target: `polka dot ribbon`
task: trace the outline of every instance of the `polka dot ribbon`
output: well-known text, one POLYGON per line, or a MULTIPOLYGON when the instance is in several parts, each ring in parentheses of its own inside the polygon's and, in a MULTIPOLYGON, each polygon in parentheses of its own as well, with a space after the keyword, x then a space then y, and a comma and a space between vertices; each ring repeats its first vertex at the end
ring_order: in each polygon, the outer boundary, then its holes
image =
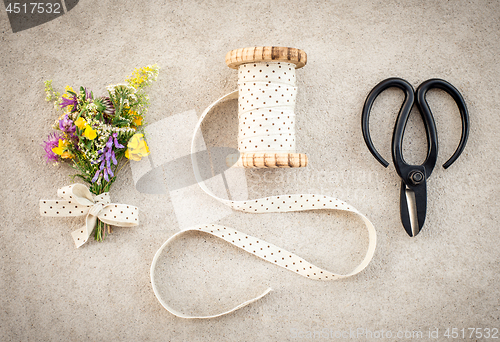
MULTIPOLYGON (((251 213, 282 213, 294 211, 325 209, 347 211, 355 214, 361 218, 367 228, 369 242, 367 251, 363 260, 354 270, 347 274, 338 274, 319 268, 300 257, 277 246, 229 227, 211 224, 188 228, 175 234, 162 245, 155 255, 151 268, 151 281, 156 296, 165 309, 177 316, 183 318, 213 318, 233 312, 261 298, 271 291, 270 288, 255 298, 246 301, 232 309, 221 313, 207 316, 195 316, 186 314, 171 308, 161 296, 155 280, 155 271, 157 262, 163 250, 169 246, 175 239, 189 231, 200 231, 210 234, 262 259, 275 264, 288 270, 310 279, 325 281, 350 277, 360 272, 367 267, 373 257, 376 246, 376 232, 374 226, 366 217, 350 205, 336 198, 322 195, 310 194, 295 194, 275 196, 252 200, 242 201, 234 201, 221 198, 212 193, 202 180, 195 155, 196 149, 195 139, 200 132, 202 123, 215 106, 223 101, 238 98, 238 91, 234 91, 222 97, 209 106, 202 114, 195 129, 191 147, 191 154, 194 173, 200 187, 210 196, 235 210, 251 213)), ((282 95, 273 87, 273 91, 279 99, 282 95)), ((288 139, 288 135, 282 135, 282 141, 288 139)), ((289 133, 285 123, 285 131, 289 133)), ((264 145, 272 143, 266 141, 264 145)))
POLYGON ((266 63, 254 63, 242 64, 238 71, 238 116, 239 120, 238 143, 238 151, 243 152, 265 152, 284 153, 295 152, 295 116, 294 112, 297 89, 295 85, 295 65, 290 63, 276 62, 268 62, 266 63))
POLYGON ((86 186, 82 184, 74 184, 58 189, 57 195, 63 200, 40 200, 39 204, 41 216, 60 217, 86 216, 86 224, 81 228, 71 233, 77 248, 81 246, 87 241, 96 225, 97 219, 107 224, 116 226, 127 227, 138 226, 138 208, 130 205, 110 203, 110 196, 108 192, 101 194, 97 196, 92 194, 86 186))

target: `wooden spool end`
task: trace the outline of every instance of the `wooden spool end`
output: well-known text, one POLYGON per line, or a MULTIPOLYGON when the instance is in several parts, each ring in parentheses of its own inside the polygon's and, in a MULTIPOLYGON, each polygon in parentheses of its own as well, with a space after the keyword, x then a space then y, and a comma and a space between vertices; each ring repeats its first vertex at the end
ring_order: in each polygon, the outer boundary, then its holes
POLYGON ((295 168, 307 166, 308 160, 307 155, 300 153, 242 153, 238 154, 232 154, 227 156, 226 161, 227 166, 230 167, 259 168, 295 168))
POLYGON ((307 56, 304 51, 296 48, 267 46, 265 47, 251 47, 236 49, 227 53, 225 59, 227 65, 233 69, 237 69, 242 64, 260 62, 287 62, 295 64, 296 69, 303 67, 307 61, 307 56))

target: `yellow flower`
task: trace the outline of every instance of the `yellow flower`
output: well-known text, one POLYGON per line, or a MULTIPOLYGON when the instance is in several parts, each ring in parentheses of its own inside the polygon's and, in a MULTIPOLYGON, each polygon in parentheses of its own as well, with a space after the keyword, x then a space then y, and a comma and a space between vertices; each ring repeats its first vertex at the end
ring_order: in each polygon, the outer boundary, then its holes
POLYGON ((80 117, 75 121, 75 125, 81 130, 84 129, 87 125, 87 124, 86 120, 81 117, 80 117))
POLYGON ((74 157, 73 156, 67 149, 69 143, 65 140, 59 139, 58 143, 58 147, 56 147, 52 148, 52 150, 55 154, 59 155, 63 158, 65 159, 70 158, 74 157))
POLYGON ((136 161, 140 161, 144 157, 150 154, 150 152, 146 142, 145 142, 143 134, 137 133, 132 136, 127 145, 127 149, 125 153, 126 158, 136 161))
POLYGON ((150 85, 154 81, 156 81, 158 75, 159 67, 155 64, 156 65, 151 65, 141 68, 135 68, 131 76, 126 80, 130 85, 136 89, 146 86, 150 85))
POLYGON ((61 156, 63 159, 72 158, 73 158, 73 155, 68 151, 64 151, 66 152, 63 152, 61 156))
POLYGON ((67 142, 65 140, 59 139, 58 142, 58 147, 56 147, 52 148, 52 150, 55 154, 60 155, 62 155, 63 151, 63 149, 67 146, 67 142))
POLYGON ((86 125, 85 132, 84 130, 84 135, 86 138, 90 140, 94 140, 96 138, 97 134, 95 130, 89 125, 86 125))
POLYGON ((138 127, 142 125, 142 123, 143 117, 139 115, 136 115, 132 121, 135 126, 138 127))
MULTIPOLYGON (((70 91, 74 93, 76 93, 75 92, 71 86, 66 86, 65 88, 65 92, 61 97, 61 102, 63 99, 67 99, 69 100, 73 99, 73 95, 68 93, 70 91)), ((72 105, 66 105, 64 109, 66 114, 70 113, 72 110, 74 106, 72 105)), ((58 107, 59 109, 59 106, 58 107)))
POLYGON ((134 110, 130 110, 129 113, 129 115, 133 117, 132 120, 132 127, 135 128, 136 128, 142 125, 142 123, 143 117, 135 111, 134 110))
POLYGON ((65 89, 65 93, 61 96, 64 98, 70 99, 74 96, 68 93, 70 92, 70 91, 74 93, 74 91, 72 87, 70 86, 66 86, 65 89))

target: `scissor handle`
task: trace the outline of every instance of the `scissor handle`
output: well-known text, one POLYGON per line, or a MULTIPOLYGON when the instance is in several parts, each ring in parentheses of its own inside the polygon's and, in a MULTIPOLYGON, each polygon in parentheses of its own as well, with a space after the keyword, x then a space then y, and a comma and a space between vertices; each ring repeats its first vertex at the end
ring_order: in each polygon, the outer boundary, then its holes
MULTIPOLYGON (((468 139, 469 129, 470 124, 468 111, 464 100, 461 94, 453 85, 441 79, 429 79, 421 84, 416 91, 416 97, 417 107, 425 124, 428 148, 427 157, 423 164, 428 178, 434 167, 437 157, 437 134, 433 116, 425 97, 427 93, 430 89, 437 88, 445 91, 453 98, 459 109, 461 115, 462 125, 462 132, 460 141, 458 147, 448 161, 442 165, 445 169, 452 165, 461 154, 464 149, 468 139)), ((396 87, 404 91, 405 98, 398 115, 394 129, 392 145, 392 155, 395 166, 399 174, 406 173, 401 169, 406 169, 409 165, 405 163, 402 154, 402 140, 406 124, 415 99, 415 93, 412 86, 406 81, 400 78, 390 78, 381 82, 372 89, 365 102, 362 113, 362 131, 364 140, 369 150, 376 159, 386 168, 389 164, 378 152, 375 148, 371 139, 369 128, 369 114, 375 100, 380 93, 391 87, 396 87)))
POLYGON ((458 146, 454 153, 442 166, 446 169, 453 164, 463 151, 468 140, 469 128, 470 124, 468 111, 464 100, 460 92, 452 85, 448 82, 441 79, 429 79, 420 85, 416 91, 417 105, 422 114, 433 117, 425 97, 427 93, 427 91, 433 88, 437 88, 446 91, 453 98, 459 109, 462 122, 462 132, 460 141, 458 146))
MULTIPOLYGON (((371 139, 369 128, 369 115, 374 102, 378 95, 388 88, 395 87, 399 88, 404 91, 405 97, 398 116, 398 121, 401 116, 401 113, 410 112, 414 102, 414 89, 408 82, 400 78, 390 78, 381 82, 372 89, 365 101, 364 107, 363 108, 361 121, 363 137, 366 144, 369 150, 378 162, 379 161, 386 168, 389 164, 378 152, 375 148, 371 139)), ((396 133, 396 128, 399 122, 396 122, 394 133, 396 133)), ((394 137, 393 135, 393 148, 394 146, 394 137)), ((402 137, 402 131, 401 133, 401 139, 402 137)), ((403 130, 404 132, 404 125, 403 130)))

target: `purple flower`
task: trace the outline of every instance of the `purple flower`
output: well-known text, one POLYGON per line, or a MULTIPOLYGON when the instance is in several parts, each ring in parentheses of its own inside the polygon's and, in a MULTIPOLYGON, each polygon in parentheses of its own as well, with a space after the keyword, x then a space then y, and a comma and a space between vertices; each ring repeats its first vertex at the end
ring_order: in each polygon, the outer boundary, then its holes
POLYGON ((61 137, 59 134, 55 133, 50 133, 46 141, 44 141, 42 145, 44 148, 46 154, 45 156, 47 164, 49 161, 56 162, 59 160, 59 156, 52 151, 53 148, 58 147, 58 142, 61 137))
POLYGON ((85 90, 85 96, 86 100, 91 99, 92 95, 92 94, 91 92, 86 89, 88 88, 84 88, 85 90))
POLYGON ((91 181, 93 183, 95 183, 97 180, 100 174, 100 171, 98 170, 91 181))
POLYGON ((114 165, 118 164, 117 163, 116 157, 114 151, 112 151, 111 154, 111 158, 114 165))
POLYGON ((117 137, 117 133, 113 133, 109 138, 106 143, 104 148, 98 151, 99 157, 93 164, 100 162, 100 166, 98 171, 95 174, 92 180, 92 183, 95 183, 103 171, 103 177, 106 181, 110 182, 109 176, 114 177, 114 174, 111 167, 111 164, 116 165, 118 164, 115 154, 113 150, 113 144, 115 148, 124 148, 124 146, 118 143, 117 137))
POLYGON ((73 133, 76 131, 76 127, 71 119, 69 119, 68 115, 66 115, 60 120, 59 121, 59 126, 60 130, 66 133, 73 133))
POLYGON ((114 144, 116 148, 124 148, 124 146, 118 142, 117 137, 117 133, 113 133, 113 135, 112 135, 114 139, 114 144))
POLYGON ((76 111, 77 109, 77 99, 75 95, 71 95, 71 97, 70 99, 63 97, 60 106, 62 108, 64 108, 71 105, 73 107, 71 111, 72 112, 76 111))

